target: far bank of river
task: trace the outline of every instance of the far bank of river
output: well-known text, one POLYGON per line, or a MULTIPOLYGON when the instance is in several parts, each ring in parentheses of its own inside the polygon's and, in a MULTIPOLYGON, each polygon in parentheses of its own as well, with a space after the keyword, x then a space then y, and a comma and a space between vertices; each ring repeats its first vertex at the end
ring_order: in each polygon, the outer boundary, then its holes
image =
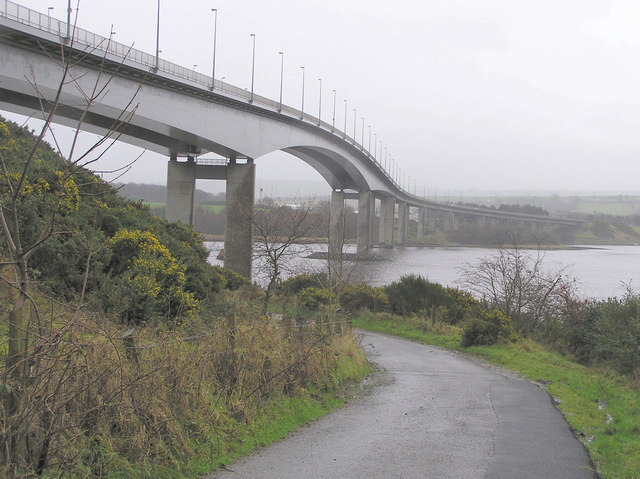
MULTIPOLYGON (((455 287, 459 276, 459 269, 466 264, 477 264, 481 258, 496 254, 496 250, 490 248, 460 247, 399 246, 392 249, 374 248, 372 252, 378 260, 357 262, 352 269, 351 276, 352 281, 365 281, 376 286, 386 285, 408 274, 419 274, 434 282, 455 287)), ((546 265, 552 269, 566 268, 566 275, 579 281, 581 294, 585 297, 604 299, 615 296, 620 297, 624 295, 627 286, 640 291, 640 246, 582 246, 578 248, 544 251, 546 265)), ((295 269, 299 271, 315 272, 324 270, 326 260, 305 258, 313 252, 326 251, 326 245, 316 244, 312 245, 296 245, 300 252, 300 258, 296 259, 295 269)), ((211 253, 209 261, 213 264, 222 266, 222 261, 216 259, 217 254, 223 247, 223 242, 205 242, 211 253)), ((346 251, 351 251, 354 246, 348 245, 346 251)), ((260 282, 260 278, 256 275, 255 281, 260 282)))

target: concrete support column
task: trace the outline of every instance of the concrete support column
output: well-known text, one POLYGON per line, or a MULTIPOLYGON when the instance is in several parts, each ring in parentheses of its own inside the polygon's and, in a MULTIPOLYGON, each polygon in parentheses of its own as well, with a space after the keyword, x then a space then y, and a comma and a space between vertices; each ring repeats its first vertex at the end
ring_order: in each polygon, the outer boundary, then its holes
POLYGON ((427 212, 427 223, 428 231, 431 233, 435 233, 437 228, 437 210, 428 207, 427 212))
POLYGON ((379 236, 380 240, 384 243, 385 247, 393 247, 394 240, 395 220, 395 197, 389 197, 381 200, 380 213, 379 236))
POLYGON ((455 231, 455 213, 448 211, 450 212, 445 212, 444 221, 444 232, 447 233, 454 231, 455 231))
POLYGON ((330 258, 339 258, 342 253, 344 241, 344 225, 345 219, 344 192, 340 190, 333 190, 331 196, 329 226, 329 254, 330 258))
POLYGON ((376 200, 372 193, 370 205, 370 213, 368 237, 369 241, 369 249, 373 248, 375 241, 375 232, 376 210, 376 200))
POLYGON ((225 253, 224 266, 250 279, 252 270, 252 221, 254 200, 255 178, 255 166, 252 159, 248 159, 246 164, 237 164, 233 158, 227 166, 226 207, 226 218, 225 253))
POLYGON ((370 251, 370 246, 371 242, 370 235, 372 231, 371 222, 371 213, 373 198, 371 191, 360 191, 358 194, 358 205, 357 228, 357 255, 367 255, 370 251))
POLYGON ((484 228, 486 225, 486 217, 481 216, 477 216, 476 219, 476 223, 478 228, 484 228))
POLYGON ((420 241, 424 240, 425 236, 426 226, 426 207, 418 207, 418 212, 417 235, 417 240, 420 241))
POLYGON ((398 231, 397 233, 398 243, 402 244, 407 242, 408 231, 409 213, 409 207, 408 203, 400 201, 398 204, 398 231))
POLYGON ((174 155, 168 163, 167 176, 167 191, 166 212, 165 216, 168 221, 192 225, 194 221, 194 203, 196 176, 196 164, 190 156, 186 162, 178 162, 174 155))

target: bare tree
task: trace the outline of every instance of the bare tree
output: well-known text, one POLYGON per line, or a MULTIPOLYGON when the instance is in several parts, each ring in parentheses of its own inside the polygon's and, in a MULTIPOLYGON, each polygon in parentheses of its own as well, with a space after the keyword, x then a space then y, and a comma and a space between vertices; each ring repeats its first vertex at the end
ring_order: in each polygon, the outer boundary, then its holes
POLYGON ((458 282, 465 289, 487 303, 492 308, 497 309, 510 317, 515 327, 525 335, 534 331, 537 325, 549 318, 559 315, 567 303, 575 300, 575 281, 566 276, 564 268, 552 269, 546 266, 544 253, 538 249, 535 254, 526 253, 515 245, 510 249, 501 248, 495 255, 482 258, 478 264, 467 263, 459 269, 461 276, 458 282))
MULTIPOLYGON (((61 232, 56 230, 58 217, 62 210, 75 200, 78 185, 74 179, 77 172, 95 163, 119 138, 123 126, 130 120, 136 109, 134 102, 137 91, 132 95, 129 103, 114 121, 109 130, 86 149, 79 152, 77 146, 80 133, 84 128, 86 117, 104 97, 115 74, 106 72, 104 56, 97 72, 97 77, 89 92, 79 84, 82 76, 75 73, 75 68, 87 56, 95 53, 95 48, 73 54, 61 43, 58 57, 47 54, 59 68, 61 75, 55 95, 51 99, 42 94, 36 77, 27 78, 40 104, 43 123, 34 141, 26 151, 15 151, 7 147, 0 149, 0 176, 6 193, 0 200, 0 226, 8 255, 2 266, 11 266, 15 274, 10 282, 15 291, 13 306, 9 314, 9 351, 6 369, 17 377, 24 375, 27 353, 31 297, 28 261, 40 246, 53 235, 61 232), (32 231, 26 236, 20 219, 29 203, 24 201, 33 189, 29 179, 35 164, 38 148, 49 134, 52 138, 59 154, 65 158, 56 182, 47 185, 54 198, 46 212, 42 212, 37 232, 32 231), (63 152, 51 127, 58 110, 63 92, 71 87, 77 90, 84 99, 84 105, 74 129, 74 133, 67 152, 63 152), (20 155, 18 161, 11 155, 20 155)), ((108 44, 101 46, 108 50, 108 44)))
POLYGON ((283 273, 288 274, 294 273, 298 267, 297 259, 309 249, 301 240, 313 234, 315 226, 313 202, 305 202, 298 204, 294 198, 288 206, 272 200, 267 200, 255 208, 252 218, 253 229, 254 257, 258 271, 266 277, 267 282, 263 306, 263 314, 267 313, 269 302, 283 273))

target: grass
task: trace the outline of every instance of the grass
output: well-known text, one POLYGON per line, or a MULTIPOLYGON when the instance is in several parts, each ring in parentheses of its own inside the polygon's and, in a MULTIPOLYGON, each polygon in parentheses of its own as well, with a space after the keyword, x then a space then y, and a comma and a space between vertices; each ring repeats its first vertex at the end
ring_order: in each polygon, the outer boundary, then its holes
POLYGON ((628 479, 640 477, 640 392, 630 386, 629 378, 619 377, 608 372, 585 367, 547 350, 539 344, 526 340, 515 343, 465 348, 460 347, 460 329, 446 325, 427 325, 422 321, 382 315, 377 317, 370 313, 364 313, 353 320, 354 327, 390 334, 467 353, 516 372, 529 379, 539 382, 556 400, 560 409, 579 438, 586 446, 601 477, 607 479, 628 479))

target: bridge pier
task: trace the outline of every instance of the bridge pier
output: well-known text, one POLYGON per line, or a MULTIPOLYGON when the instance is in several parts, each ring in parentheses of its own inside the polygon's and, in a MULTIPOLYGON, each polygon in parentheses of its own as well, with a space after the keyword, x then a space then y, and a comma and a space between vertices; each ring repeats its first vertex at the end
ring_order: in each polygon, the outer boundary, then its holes
POLYGON ((408 231, 409 213, 409 207, 408 203, 403 201, 398 201, 398 229, 397 233, 398 243, 402 244, 407 242, 408 231))
POLYGON ((436 232, 437 224, 437 212, 435 209, 431 208, 427 208, 427 227, 429 232, 433 234, 436 232))
POLYGON ((417 240, 420 241, 424 240, 425 236, 426 220, 426 207, 418 207, 418 211, 417 234, 417 240))
POLYGON ((194 204, 196 177, 196 164, 192 157, 188 157, 187 161, 179 162, 176 156, 172 156, 168 163, 167 172, 167 195, 166 212, 165 216, 168 221, 192 225, 194 221, 194 204))
POLYGON ((394 241, 395 219, 395 197, 386 197, 381 200, 380 212, 379 235, 380 239, 387 248, 393 247, 394 241))
POLYGON ((344 237, 345 207, 344 208, 345 193, 341 190, 333 190, 331 196, 329 226, 329 257, 334 259, 339 258, 343 251, 344 237))
POLYGON ((237 164, 233 156, 227 166, 226 203, 226 221, 224 266, 246 277, 251 279, 252 267, 252 222, 254 201, 255 179, 255 165, 249 157, 246 164, 237 164))
POLYGON ((372 220, 374 200, 371 191, 359 191, 358 196, 357 234, 357 255, 365 255, 369 254, 372 241, 371 235, 372 233, 372 220))

